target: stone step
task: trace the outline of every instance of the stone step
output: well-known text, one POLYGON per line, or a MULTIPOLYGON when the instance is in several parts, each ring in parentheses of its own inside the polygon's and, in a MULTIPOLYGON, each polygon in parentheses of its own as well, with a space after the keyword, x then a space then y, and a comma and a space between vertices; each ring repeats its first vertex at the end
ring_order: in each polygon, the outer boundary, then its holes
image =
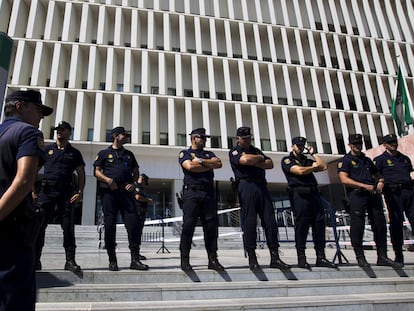
POLYGON ((291 297, 274 297, 274 295, 266 297, 240 298, 187 300, 161 301, 125 301, 121 302, 115 301, 93 302, 42 303, 42 302, 36 304, 36 311, 55 311, 92 310, 108 311, 135 310, 150 310, 154 311, 177 310, 190 310, 194 311, 209 310, 219 310, 223 311, 238 310, 276 310, 280 311, 299 310, 338 311, 345 311, 398 310, 411 310, 414 302, 414 296, 412 291, 405 292, 389 293, 387 295, 374 293, 370 294, 364 293, 351 294, 343 295, 339 294, 333 295, 319 295, 291 297))

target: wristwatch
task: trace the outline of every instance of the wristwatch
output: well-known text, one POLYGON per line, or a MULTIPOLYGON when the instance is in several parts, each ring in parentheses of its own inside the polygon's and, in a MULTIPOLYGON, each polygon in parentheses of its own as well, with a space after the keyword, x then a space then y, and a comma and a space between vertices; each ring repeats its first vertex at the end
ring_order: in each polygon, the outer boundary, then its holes
POLYGON ((203 159, 199 158, 201 159, 198 159, 198 163, 201 165, 203 165, 203 159))

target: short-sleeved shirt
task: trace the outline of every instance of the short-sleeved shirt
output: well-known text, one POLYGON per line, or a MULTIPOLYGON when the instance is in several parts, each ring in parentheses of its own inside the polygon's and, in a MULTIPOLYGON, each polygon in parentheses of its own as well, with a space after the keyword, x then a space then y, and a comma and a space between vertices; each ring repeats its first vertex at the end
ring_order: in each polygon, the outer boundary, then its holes
POLYGON ((53 180, 65 182, 71 182, 73 173, 77 167, 86 165, 79 150, 75 148, 69 143, 67 145, 65 149, 59 149, 56 143, 46 146, 45 149, 47 155, 47 159, 44 168, 44 179, 49 180, 53 180))
POLYGON ((0 133, 3 133, 0 139, 0 178, 3 184, 6 180, 11 183, 15 176, 17 171, 17 160, 23 157, 28 156, 38 157, 40 167, 44 163, 46 156, 44 149, 44 141, 42 132, 33 126, 24 122, 20 119, 16 117, 8 117, 0 127, 0 133))
POLYGON ((393 155, 386 151, 384 153, 374 158, 374 162, 378 170, 384 178, 384 182, 388 184, 407 184, 411 182, 411 178, 410 174, 413 170, 412 162, 407 156, 397 151, 397 155, 393 155))
POLYGON ((238 145, 237 145, 229 151, 229 158, 231 166, 235 176, 236 180, 243 179, 265 179, 265 173, 266 175, 265 169, 250 165, 240 165, 240 158, 244 155, 249 154, 258 155, 262 155, 265 160, 270 159, 270 157, 266 156, 261 150, 251 145, 247 148, 243 149, 238 145))
POLYGON ((312 173, 305 175, 298 175, 294 174, 290 171, 293 166, 307 167, 311 166, 315 161, 303 155, 295 156, 293 152, 290 152, 289 156, 283 158, 281 162, 282 169, 287 179, 289 187, 310 187, 317 186, 317 181, 314 174, 312 173))
POLYGON ((337 168, 337 172, 344 172, 348 173, 348 177, 358 182, 371 185, 375 185, 375 180, 373 176, 377 173, 377 169, 372 160, 363 153, 359 156, 353 156, 349 151, 338 163, 337 168))
POLYGON ((134 177, 133 173, 135 169, 139 169, 139 166, 133 153, 125 148, 115 149, 111 145, 107 149, 101 150, 98 154, 94 163, 94 167, 100 167, 103 171, 106 176, 113 179, 116 183, 120 184, 134 181, 134 177))
POLYGON ((200 150, 196 150, 191 147, 185 150, 181 150, 179 154, 178 161, 181 167, 184 174, 184 185, 202 185, 211 184, 214 178, 214 174, 213 170, 209 170, 205 172, 192 172, 185 169, 182 165, 184 161, 188 160, 192 161, 195 157, 203 159, 211 159, 217 156, 211 151, 204 150, 204 149, 200 150))

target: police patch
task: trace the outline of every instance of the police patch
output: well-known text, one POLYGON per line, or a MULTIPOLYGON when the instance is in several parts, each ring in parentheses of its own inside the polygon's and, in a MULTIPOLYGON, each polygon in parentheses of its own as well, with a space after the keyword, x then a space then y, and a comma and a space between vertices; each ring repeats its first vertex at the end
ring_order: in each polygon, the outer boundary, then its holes
POLYGON ((191 153, 191 157, 194 158, 195 158, 195 153, 191 153))
POLYGON ((291 163, 291 162, 289 158, 286 158, 284 161, 285 164, 288 165, 291 163))
POLYGON ((112 159, 113 157, 112 153, 111 155, 110 153, 108 156, 109 159, 112 159))
POLYGON ((184 153, 182 152, 180 152, 179 157, 179 158, 183 158, 184 157, 184 153))
POLYGON ((95 161, 99 159, 99 158, 98 154, 95 159, 95 161))
POLYGON ((343 164, 343 162, 339 162, 337 166, 339 169, 342 168, 343 164))
POLYGON ((54 151, 52 150, 53 149, 49 150, 48 154, 51 155, 53 155, 54 151))
POLYGON ((232 153, 233 157, 234 156, 238 155, 238 151, 236 150, 235 149, 232 153))

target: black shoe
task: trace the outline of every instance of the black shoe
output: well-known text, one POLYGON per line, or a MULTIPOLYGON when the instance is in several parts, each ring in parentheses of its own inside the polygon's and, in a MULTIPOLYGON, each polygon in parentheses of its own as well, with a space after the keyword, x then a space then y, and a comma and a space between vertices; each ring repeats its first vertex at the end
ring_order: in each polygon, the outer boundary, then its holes
POLYGON ((337 265, 331 262, 325 258, 317 258, 316 263, 316 267, 326 267, 330 268, 337 269, 337 265))
POLYGON ((210 260, 209 258, 208 269, 219 271, 221 271, 225 270, 224 268, 219 262, 217 258, 211 258, 210 260))
POLYGON ((143 260, 147 260, 147 257, 143 256, 144 255, 139 254, 138 258, 140 261, 143 260))
POLYGON ((136 259, 134 260, 132 260, 130 265, 130 269, 137 270, 147 270, 149 269, 148 265, 144 264, 138 260, 136 259))
POLYGON ((400 266, 400 267, 404 267, 404 259, 402 253, 400 254, 396 254, 396 256, 394 262, 400 266))
POLYGON ((117 266, 117 261, 115 260, 111 261, 109 263, 109 270, 112 271, 119 271, 118 264, 117 266))
POLYGON ((182 260, 181 265, 181 270, 184 271, 193 271, 193 269, 189 262, 188 261, 184 261, 184 263, 182 260))
POLYGON ((76 263, 74 259, 70 259, 72 260, 67 260, 65 264, 64 269, 72 272, 77 273, 81 271, 81 267, 76 263))
POLYGON ((284 262, 279 258, 280 259, 272 259, 269 266, 270 268, 274 268, 282 270, 287 270, 291 268, 292 267, 288 264, 287 264, 284 262))
POLYGON ((311 266, 306 260, 306 258, 302 259, 299 259, 298 262, 298 267, 301 268, 309 270, 311 270, 311 266))
POLYGON ((367 261, 364 255, 361 255, 356 257, 358 266, 363 268, 367 268, 371 266, 370 265, 367 261))
POLYGON ((396 263, 389 258, 385 256, 379 256, 377 260, 377 266, 384 266, 399 267, 399 264, 396 263))
POLYGON ((260 265, 258 264, 257 257, 255 253, 256 252, 250 252, 252 253, 248 253, 249 267, 250 270, 254 272, 256 271, 260 271, 261 269, 260 265))

